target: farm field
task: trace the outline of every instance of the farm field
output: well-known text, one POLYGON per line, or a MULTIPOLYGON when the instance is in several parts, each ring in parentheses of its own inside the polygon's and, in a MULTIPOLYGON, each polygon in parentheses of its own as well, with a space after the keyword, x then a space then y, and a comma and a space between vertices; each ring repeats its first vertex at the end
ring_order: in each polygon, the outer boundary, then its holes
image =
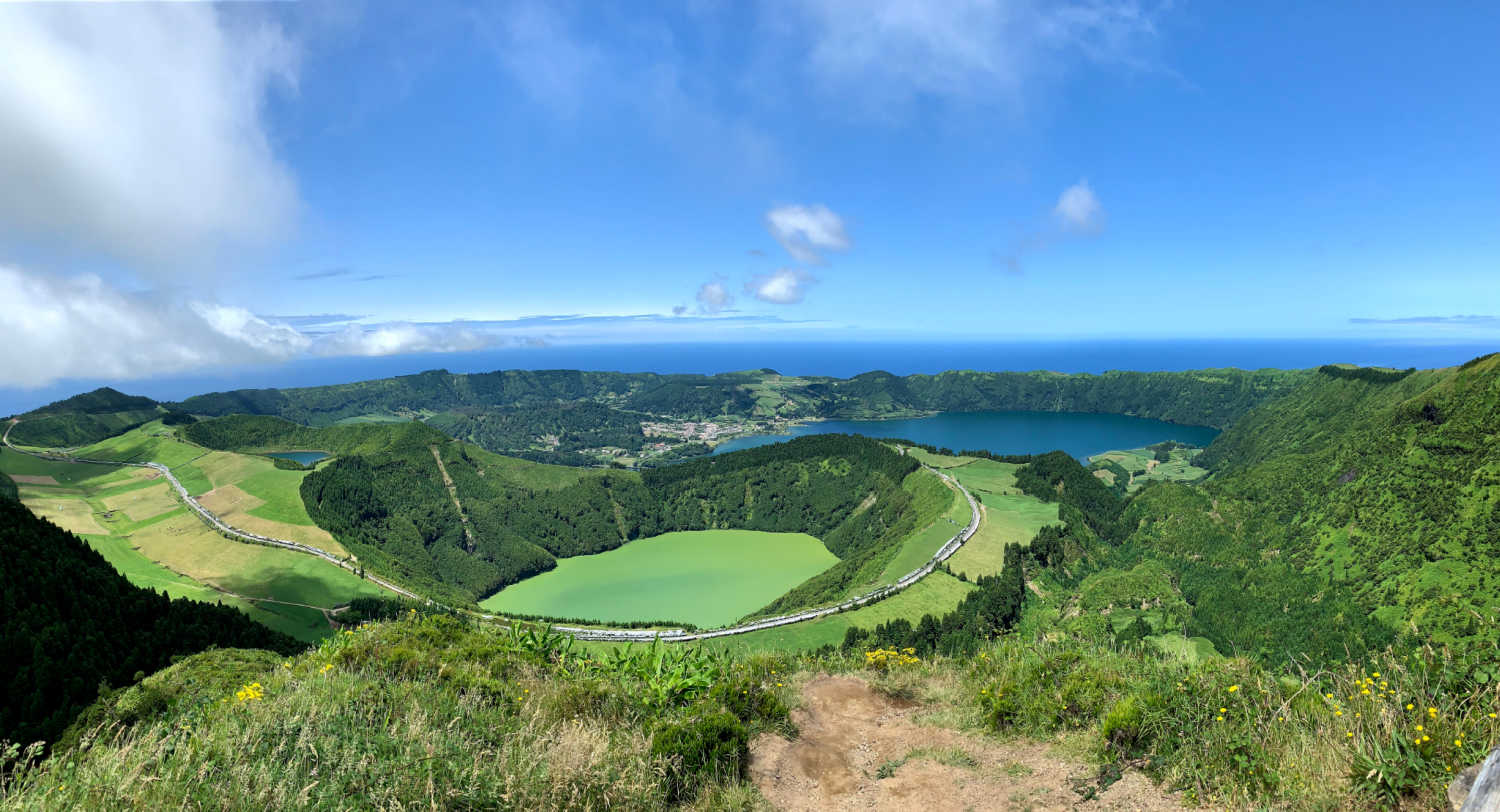
MULTIPOLYGON (((886 567, 881 576, 880 583, 892 583, 926 563, 947 541, 968 524, 971 516, 967 501, 955 490, 945 484, 944 488, 951 494, 951 500, 946 509, 935 521, 905 541, 896 555, 886 567)), ((931 477, 930 473, 918 471, 919 475, 931 477)))
POLYGON ((1114 461, 1132 475, 1127 492, 1133 492, 1152 481, 1198 482, 1208 475, 1209 471, 1193 464, 1193 460, 1201 450, 1196 448, 1172 448, 1169 453, 1170 459, 1161 463, 1154 459, 1154 450, 1147 448, 1108 451, 1088 458, 1090 462, 1114 461))
POLYGON ((708 530, 669 533, 632 542, 605 553, 561 559, 555 569, 510 586, 480 603, 483 610, 618 622, 666 620, 708 627, 728 624, 768 603, 786 591, 838 561, 818 540, 805 534, 734 530, 708 530))
POLYGON ((693 645, 748 653, 765 650, 789 651, 815 649, 825 645, 840 646, 849 627, 858 626, 867 628, 896 619, 905 618, 915 624, 926 614, 941 617, 955 608, 967 593, 977 587, 938 570, 900 593, 870 606, 805 622, 733 636, 701 641, 693 645))
POLYGON ((207 527, 172 495, 169 484, 151 469, 47 461, 0 449, 0 471, 21 477, 21 501, 36 513, 81 536, 134 584, 163 591, 168 595, 236 606, 258 621, 300 639, 312 641, 327 635, 331 631, 321 608, 331 608, 360 595, 384 595, 384 591, 332 564, 292 551, 228 540, 207 527), (225 595, 225 591, 260 600, 251 600, 225 595), (311 608, 272 602, 308 604, 311 608))

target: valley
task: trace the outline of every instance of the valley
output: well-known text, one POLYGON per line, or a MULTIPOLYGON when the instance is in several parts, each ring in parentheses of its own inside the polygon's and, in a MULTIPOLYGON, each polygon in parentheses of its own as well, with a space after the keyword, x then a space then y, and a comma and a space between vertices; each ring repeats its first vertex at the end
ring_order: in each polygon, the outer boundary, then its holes
MULTIPOLYGON (((340 613, 359 618, 442 615, 504 634, 547 635, 547 626, 575 631, 585 658, 626 657, 659 634, 681 656, 781 664, 776 668, 843 668, 862 657, 908 658, 927 675, 1030 645, 1065 653, 1069 646, 1106 646, 1165 669, 1277 669, 1289 657, 1330 668, 1363 660, 1383 662, 1423 640, 1442 644, 1445 667, 1466 681, 1487 673, 1483 652, 1498 638, 1486 603, 1490 564, 1444 556, 1406 573, 1376 566, 1353 538, 1400 557, 1400 542, 1382 534, 1399 515, 1461 549, 1475 538, 1445 515, 1483 527, 1494 492, 1483 485, 1498 362, 1484 357, 1462 368, 1395 374, 1319 370, 1296 389, 1218 429, 1054 413, 961 414, 937 432, 901 437, 932 417, 862 424, 820 419, 816 430, 642 470, 564 466, 506 456, 443 434, 431 422, 362 420, 313 427, 266 415, 157 417, 65 451, 77 463, 36 457, 38 446, 0 449, 0 468, 27 509, 82 538, 133 585, 236 609, 265 626, 334 651, 352 630, 333 635, 340 613), (1004 439, 1070 423, 1083 428, 1048 454, 1004 445, 1004 439), (1392 503, 1356 485, 1368 481, 1399 491, 1420 465, 1426 491, 1392 503), (1311 479, 1328 482, 1321 491, 1268 484, 1311 479), (1423 507, 1435 499, 1460 501, 1458 512, 1423 507), (1120 437, 1115 450, 1091 451, 1101 436, 1120 437), (1402 465, 1390 464, 1389 442, 1400 437, 1402 465), (384 583, 422 600, 399 605, 384 583), (1451 588, 1466 581, 1477 585, 1467 603, 1451 588), (875 438, 824 430, 854 427, 875 438)), ((1485 695, 1431 688, 1430 699, 1465 707, 1467 737, 1488 740, 1500 732, 1471 718, 1485 695)), ((1120 707, 1076 694, 1085 728, 1120 707)), ((80 421, 53 412, 48 425, 115 425, 114 416, 80 421)), ((1461 758, 1446 747, 1431 758, 1461 758)))

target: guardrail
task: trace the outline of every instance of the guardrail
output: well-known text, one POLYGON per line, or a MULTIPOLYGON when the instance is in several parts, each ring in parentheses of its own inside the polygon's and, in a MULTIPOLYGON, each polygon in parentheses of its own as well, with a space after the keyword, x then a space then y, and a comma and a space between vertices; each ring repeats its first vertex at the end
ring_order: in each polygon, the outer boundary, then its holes
MULTIPOLYGON (((977 530, 982 517, 978 501, 955 478, 924 465, 925 468, 956 488, 964 495, 970 506, 971 516, 969 524, 946 542, 925 564, 892 583, 835 605, 760 620, 732 627, 690 633, 680 629, 652 630, 630 630, 596 629, 553 625, 552 629, 569 634, 580 640, 615 642, 687 642, 742 634, 821 618, 873 603, 905 590, 929 574, 961 548, 977 530)), ((486 620, 496 618, 486 615, 486 620)))

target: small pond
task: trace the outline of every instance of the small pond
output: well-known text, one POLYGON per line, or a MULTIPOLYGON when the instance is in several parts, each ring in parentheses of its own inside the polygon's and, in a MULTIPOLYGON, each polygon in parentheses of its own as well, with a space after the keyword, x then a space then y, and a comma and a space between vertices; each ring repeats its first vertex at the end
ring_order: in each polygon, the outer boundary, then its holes
POLYGON ((306 450, 299 451, 267 452, 265 456, 275 458, 292 460, 306 466, 310 466, 321 460, 330 456, 327 452, 306 450))

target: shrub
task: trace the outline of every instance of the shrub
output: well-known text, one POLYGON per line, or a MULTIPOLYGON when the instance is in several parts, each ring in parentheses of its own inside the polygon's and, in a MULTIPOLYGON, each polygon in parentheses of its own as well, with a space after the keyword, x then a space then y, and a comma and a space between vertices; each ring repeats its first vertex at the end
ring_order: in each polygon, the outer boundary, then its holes
POLYGON ((668 722, 658 727, 652 738, 651 756, 667 761, 668 796, 674 801, 690 800, 702 783, 715 777, 742 778, 749 761, 748 734, 742 723, 731 714, 723 711, 706 713, 680 722, 668 722))
POLYGON ((1143 714, 1141 703, 1136 696, 1132 694, 1118 700, 1105 715, 1101 724, 1101 731, 1107 748, 1125 757, 1133 757, 1139 755, 1143 748, 1143 714))
POLYGON ((746 724, 766 723, 776 728, 785 728, 788 722, 789 709, 777 694, 765 688, 762 682, 743 674, 722 680, 714 685, 707 696, 711 703, 721 705, 736 717, 746 724))

